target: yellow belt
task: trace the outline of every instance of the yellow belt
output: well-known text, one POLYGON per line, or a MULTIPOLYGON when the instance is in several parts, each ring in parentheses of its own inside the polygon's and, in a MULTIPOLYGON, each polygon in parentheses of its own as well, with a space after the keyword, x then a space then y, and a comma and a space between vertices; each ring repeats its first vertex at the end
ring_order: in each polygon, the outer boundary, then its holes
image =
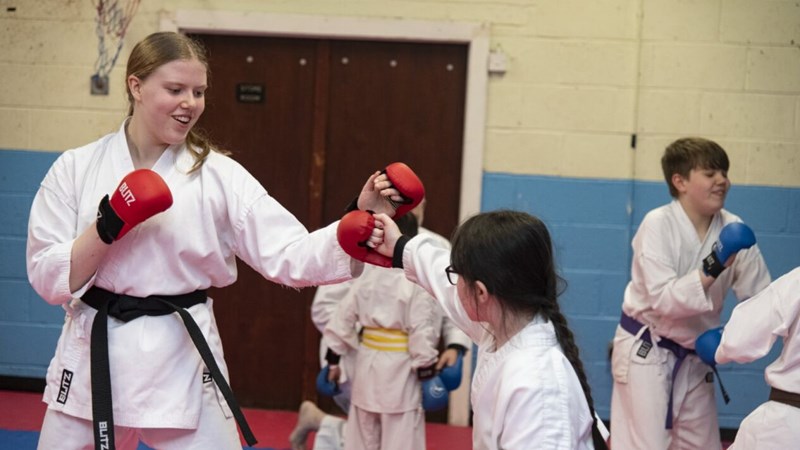
POLYGON ((400 330, 371 327, 363 327, 362 344, 367 347, 375 350, 391 352, 408 352, 408 334, 400 330))

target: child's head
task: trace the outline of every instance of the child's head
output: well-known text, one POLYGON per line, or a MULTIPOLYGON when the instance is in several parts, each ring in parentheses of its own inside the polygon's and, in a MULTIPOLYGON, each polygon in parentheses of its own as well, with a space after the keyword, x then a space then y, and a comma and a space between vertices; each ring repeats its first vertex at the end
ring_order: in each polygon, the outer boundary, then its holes
POLYGON ((717 170, 727 173, 730 163, 727 155, 723 148, 712 140, 696 137, 689 137, 676 140, 667 147, 661 159, 663 173, 672 197, 677 199, 680 193, 673 182, 673 175, 677 174, 685 179, 689 179, 692 169, 707 170, 717 170))
POLYGON ((555 271, 550 236, 546 227, 539 219, 525 213, 514 211, 496 211, 473 216, 458 227, 453 236, 451 259, 453 269, 469 285, 479 280, 485 285, 488 293, 498 298, 503 309, 513 314, 522 314, 531 317, 556 302, 559 279, 555 271))

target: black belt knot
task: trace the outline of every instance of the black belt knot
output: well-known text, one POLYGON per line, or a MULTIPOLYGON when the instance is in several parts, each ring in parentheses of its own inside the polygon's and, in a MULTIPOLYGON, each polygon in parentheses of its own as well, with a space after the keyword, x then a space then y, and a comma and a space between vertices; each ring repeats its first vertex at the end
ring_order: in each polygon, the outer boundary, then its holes
POLYGON ((257 442, 251 430, 202 333, 198 325, 185 308, 204 303, 208 297, 205 290, 199 290, 191 293, 173 296, 157 295, 142 298, 118 294, 93 286, 82 297, 83 302, 97 310, 91 332, 91 350, 90 354, 91 370, 93 427, 96 450, 106 449, 115 450, 112 395, 108 349, 108 336, 107 319, 109 315, 127 323, 141 316, 160 316, 178 312, 195 346, 230 408, 248 445, 252 446, 257 442))

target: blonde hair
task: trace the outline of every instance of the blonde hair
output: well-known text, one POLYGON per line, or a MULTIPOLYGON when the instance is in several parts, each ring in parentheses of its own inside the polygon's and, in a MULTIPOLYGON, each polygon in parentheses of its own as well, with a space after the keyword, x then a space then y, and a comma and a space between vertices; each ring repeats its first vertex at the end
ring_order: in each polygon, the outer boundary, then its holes
MULTIPOLYGON (((132 51, 127 63, 126 80, 132 75, 143 81, 157 69, 167 63, 178 60, 196 60, 204 65, 210 84, 210 72, 206 50, 201 43, 185 35, 174 32, 157 32, 148 36, 136 44, 132 51)), ((217 149, 203 131, 194 126, 189 132, 186 138, 186 145, 195 160, 188 173, 196 171, 202 166, 211 151, 215 151, 225 154, 229 152, 217 149)), ((133 115, 134 101, 130 88, 126 82, 126 90, 129 104, 128 115, 133 115)))

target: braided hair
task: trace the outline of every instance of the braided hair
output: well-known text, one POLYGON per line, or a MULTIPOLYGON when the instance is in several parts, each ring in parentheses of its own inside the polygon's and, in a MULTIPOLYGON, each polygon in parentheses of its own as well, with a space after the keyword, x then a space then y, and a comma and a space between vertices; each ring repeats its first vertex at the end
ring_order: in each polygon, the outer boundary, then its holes
POLYGON ((539 314, 553 324, 558 342, 577 375, 586 398, 593 420, 593 439, 596 450, 607 448, 597 426, 592 395, 573 335, 559 306, 558 298, 567 283, 556 272, 550 235, 544 223, 536 217, 519 211, 502 210, 476 215, 464 222, 454 233, 452 241, 451 263, 455 271, 470 285, 479 280, 486 286, 487 291, 500 301, 503 321, 510 315, 532 318, 539 314))

